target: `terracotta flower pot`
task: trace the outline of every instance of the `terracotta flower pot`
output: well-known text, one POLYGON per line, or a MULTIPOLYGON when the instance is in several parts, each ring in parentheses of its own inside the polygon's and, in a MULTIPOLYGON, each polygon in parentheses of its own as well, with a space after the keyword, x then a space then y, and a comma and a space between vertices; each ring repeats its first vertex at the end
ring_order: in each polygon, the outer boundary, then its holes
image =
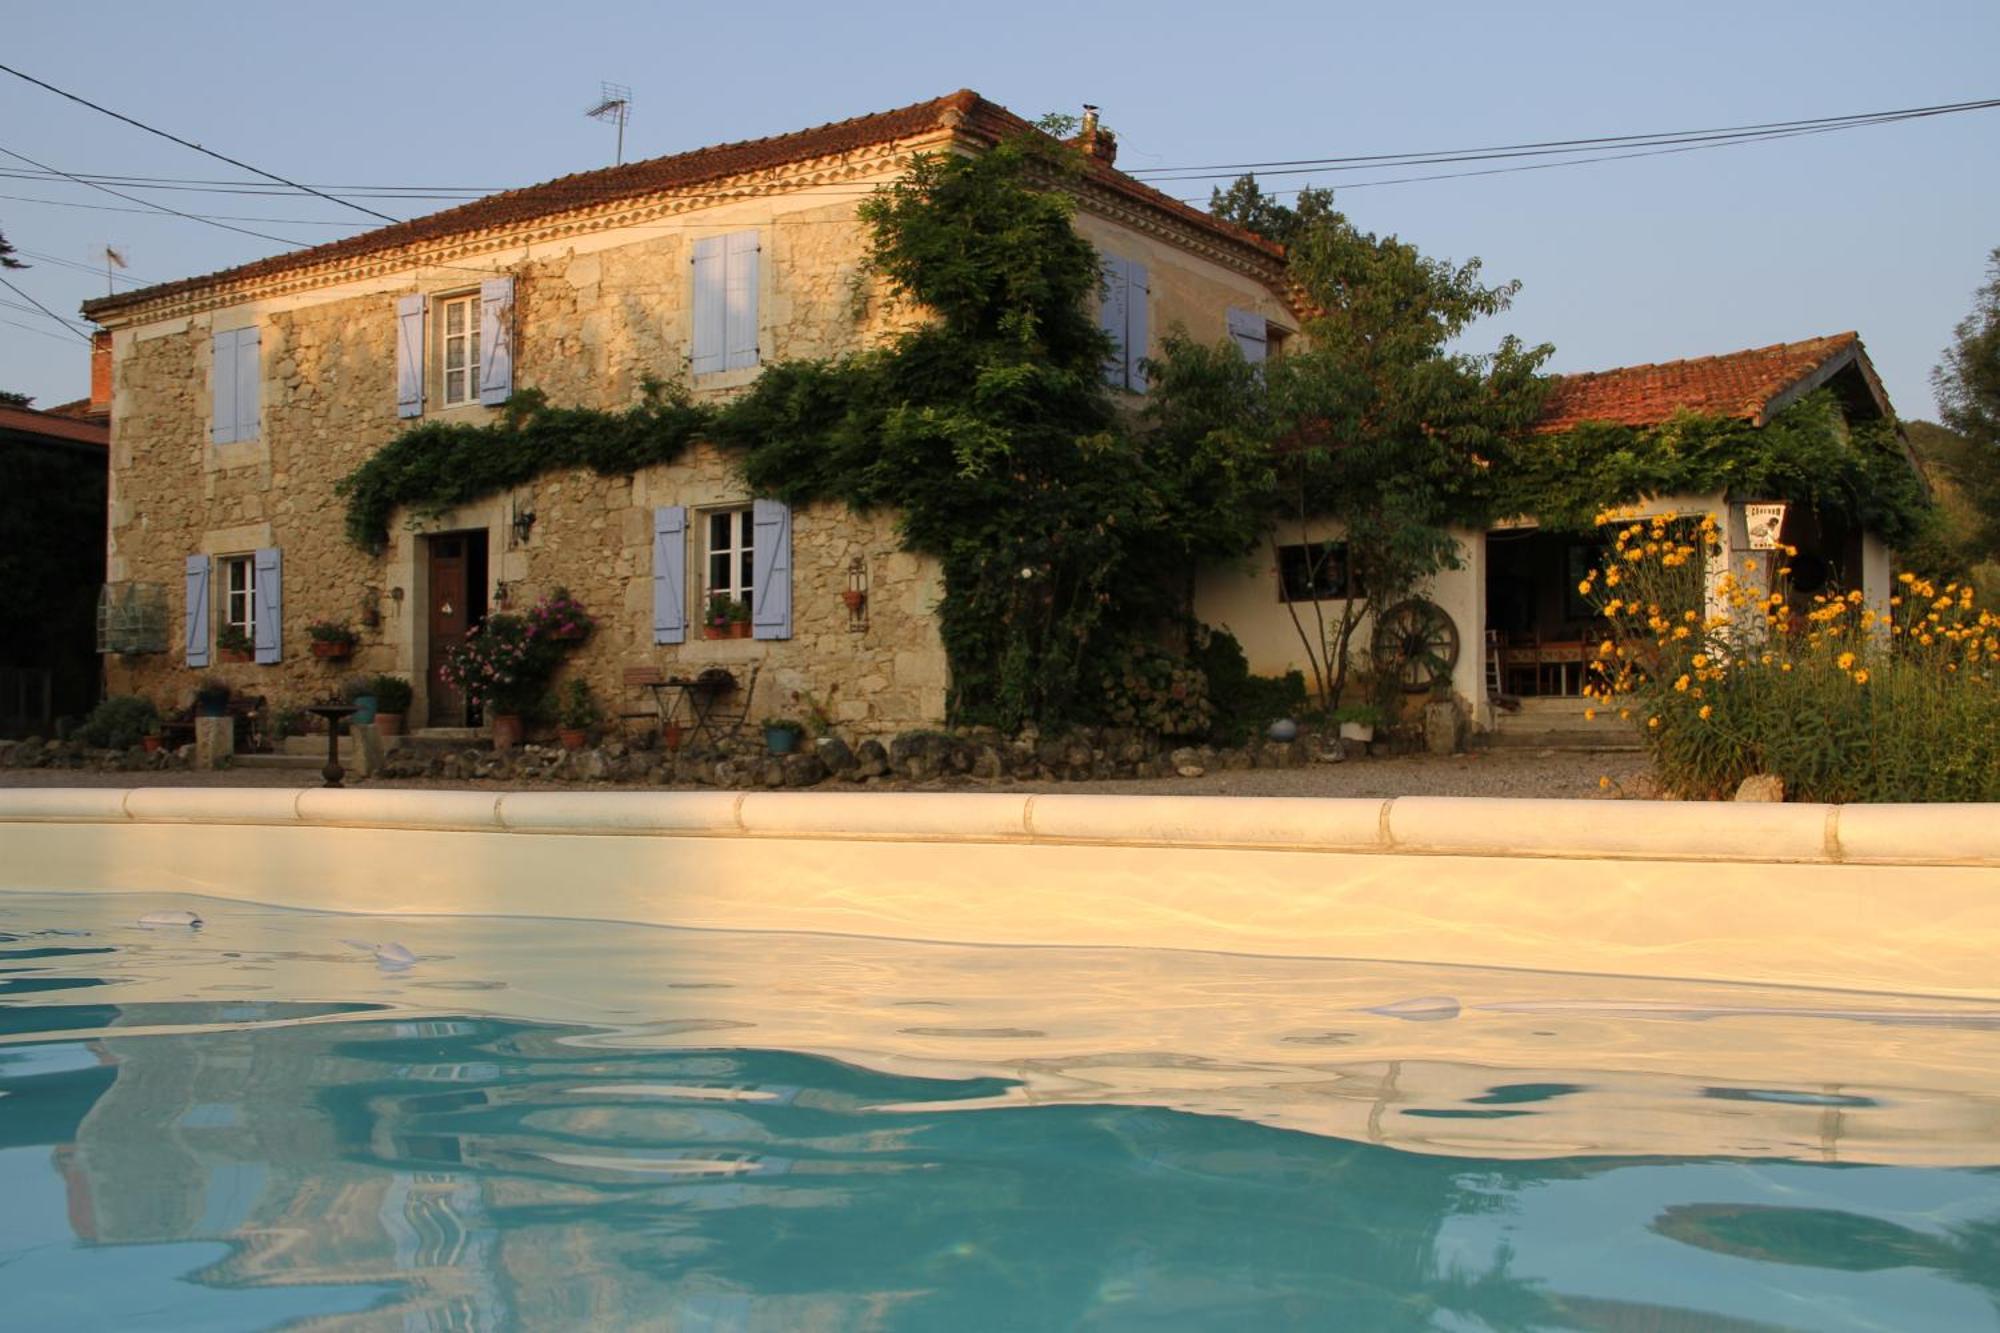
POLYGON ((705 624, 703 630, 704 638, 708 640, 719 640, 731 637, 730 628, 727 624, 721 625, 705 624))
POLYGON ((664 726, 662 734, 663 743, 666 749, 676 752, 683 746, 686 736, 686 728, 681 723, 669 723, 664 726))
POLYGON ((311 645, 314 656, 321 659, 344 660, 352 655, 354 645, 350 642, 326 640, 314 640, 311 645))
POLYGON ((378 734, 385 737, 402 735, 404 730, 405 714, 377 712, 376 719, 378 734))
POLYGON ((583 748, 587 740, 588 735, 587 731, 580 729, 558 728, 558 736, 561 746, 566 750, 575 751, 583 748))
POLYGON ((492 742, 495 750, 506 750, 518 747, 521 743, 524 732, 523 718, 517 714, 495 714, 491 720, 491 730, 492 742))
POLYGON ((752 624, 747 621, 731 621, 729 637, 733 639, 747 639, 752 637, 752 624))
POLYGON ((250 651, 234 649, 221 649, 219 653, 221 660, 228 663, 249 663, 254 655, 250 651))
POLYGON ((146 753, 157 753, 163 746, 163 736, 156 734, 148 734, 141 737, 142 744, 146 753))
POLYGON ((843 591, 842 599, 849 612, 855 612, 859 610, 866 600, 866 595, 862 590, 850 588, 843 591))

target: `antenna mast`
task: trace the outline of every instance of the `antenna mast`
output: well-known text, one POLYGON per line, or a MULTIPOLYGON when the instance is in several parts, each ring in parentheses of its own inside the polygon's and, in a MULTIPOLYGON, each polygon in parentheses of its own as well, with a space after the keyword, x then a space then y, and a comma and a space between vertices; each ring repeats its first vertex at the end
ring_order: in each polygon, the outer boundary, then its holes
POLYGON ((629 119, 631 103, 631 91, 630 86, 606 82, 601 84, 601 96, 597 103, 585 113, 590 118, 615 124, 617 131, 616 164, 622 165, 624 129, 629 119))

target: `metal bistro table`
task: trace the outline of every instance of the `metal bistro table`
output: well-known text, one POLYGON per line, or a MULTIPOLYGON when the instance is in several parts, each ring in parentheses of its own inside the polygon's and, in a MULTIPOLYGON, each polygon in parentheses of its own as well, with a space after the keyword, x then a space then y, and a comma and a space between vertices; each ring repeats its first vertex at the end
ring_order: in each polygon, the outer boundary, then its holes
POLYGON ((721 667, 710 667, 695 675, 667 675, 655 667, 629 668, 626 673, 626 682, 650 691, 662 730, 677 724, 684 703, 688 722, 685 743, 693 743, 704 737, 712 742, 735 733, 747 716, 759 667, 753 665, 746 681, 740 683, 733 673, 721 667))

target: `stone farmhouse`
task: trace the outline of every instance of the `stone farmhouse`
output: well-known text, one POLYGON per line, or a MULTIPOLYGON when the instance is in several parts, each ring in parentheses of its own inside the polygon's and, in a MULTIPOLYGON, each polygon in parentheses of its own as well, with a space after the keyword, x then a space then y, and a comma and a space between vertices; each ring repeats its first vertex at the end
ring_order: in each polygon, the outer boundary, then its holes
MULTIPOLYGON (((379 555, 348 543, 336 481, 414 422, 490 420, 513 391, 534 387, 554 405, 617 410, 638 400, 648 377, 684 384, 699 401, 736 392, 779 359, 833 356, 882 341, 906 321, 868 271, 859 203, 923 152, 977 152, 1030 126, 969 90, 804 131, 582 173, 214 274, 117 294, 84 307, 111 335, 113 374, 107 598, 163 606, 165 635, 106 656, 107 689, 183 700, 206 673, 282 705, 326 696, 344 672, 401 672, 417 684, 411 726, 476 722, 437 672, 444 652, 491 610, 524 607, 565 586, 600 622, 568 668, 629 707, 628 668, 757 670, 757 712, 822 711, 845 729, 869 735, 935 723, 944 717, 948 669, 932 612, 941 587, 934 563, 900 550, 892 516, 752 499, 720 452, 698 446, 675 463, 617 477, 566 471, 442 513, 399 515, 379 555), (312 656, 307 626, 320 619, 352 623, 362 636, 352 660, 335 668, 312 656), (752 638, 708 639, 701 612, 715 595, 752 605, 752 638), (218 636, 250 646, 225 655, 218 636)), ((1088 156, 1074 224, 1107 260, 1102 320, 1122 351, 1107 374, 1123 392, 1144 392, 1141 359, 1172 326, 1261 355, 1300 327, 1277 246, 1181 203, 1116 170, 1114 137, 1089 118, 1076 142, 1088 156)))

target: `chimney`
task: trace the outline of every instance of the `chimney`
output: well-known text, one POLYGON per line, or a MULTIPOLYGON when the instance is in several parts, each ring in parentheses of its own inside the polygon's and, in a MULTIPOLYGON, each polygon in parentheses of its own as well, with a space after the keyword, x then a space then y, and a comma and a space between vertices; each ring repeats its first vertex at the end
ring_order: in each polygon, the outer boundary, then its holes
POLYGON ((1108 166, 1114 165, 1117 149, 1115 134, 1101 126, 1097 106, 1085 103, 1079 134, 1070 142, 1087 156, 1108 166))
POLYGON ((89 413, 93 416, 109 416, 112 394, 112 336, 110 330, 100 329, 94 332, 92 338, 89 413))

